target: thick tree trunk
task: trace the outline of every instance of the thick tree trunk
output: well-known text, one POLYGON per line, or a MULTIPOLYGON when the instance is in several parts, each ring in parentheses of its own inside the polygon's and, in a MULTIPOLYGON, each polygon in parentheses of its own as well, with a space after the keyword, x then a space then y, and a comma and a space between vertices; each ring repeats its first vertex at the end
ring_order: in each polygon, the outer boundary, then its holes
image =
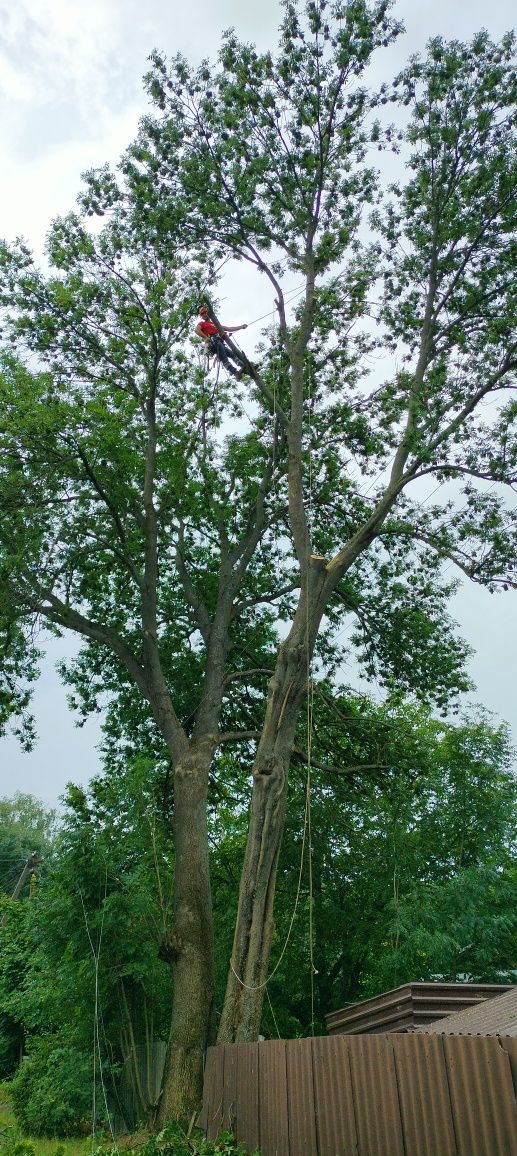
POLYGON ((240 888, 239 903, 234 942, 223 1009, 218 1034, 218 1043, 245 1042, 256 1040, 259 1033, 264 991, 273 927, 273 905, 278 858, 283 830, 286 800, 287 763, 276 753, 265 753, 268 768, 256 766, 250 822, 240 888))
POLYGON ((174 985, 171 1027, 156 1123, 160 1129, 169 1121, 188 1122, 200 1105, 202 1093, 203 1063, 211 1019, 214 987, 212 908, 209 873, 207 814, 208 773, 212 754, 212 742, 194 744, 175 769, 174 788, 174 833, 175 855, 174 925, 168 951, 172 966, 174 985))
POLYGON ((303 591, 290 634, 280 648, 275 673, 272 677, 264 727, 255 762, 250 822, 240 889, 237 920, 224 1004, 218 1034, 218 1043, 245 1042, 256 1039, 259 1032, 273 927, 273 909, 277 867, 284 825, 289 767, 301 702, 307 685, 308 663, 319 626, 324 601, 321 596, 325 580, 325 562, 314 559, 311 563, 310 595, 308 599, 303 591))

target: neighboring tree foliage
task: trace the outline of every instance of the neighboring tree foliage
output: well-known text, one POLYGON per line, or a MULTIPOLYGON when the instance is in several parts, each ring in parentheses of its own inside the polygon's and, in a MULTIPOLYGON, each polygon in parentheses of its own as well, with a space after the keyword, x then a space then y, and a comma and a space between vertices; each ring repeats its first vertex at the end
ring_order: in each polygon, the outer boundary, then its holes
POLYGON ((11 1073, 20 1062, 24 1040, 23 1022, 18 1015, 10 997, 24 982, 29 953, 25 922, 25 912, 18 901, 6 902, 6 898, 18 893, 21 899, 33 890, 37 877, 47 868, 55 831, 55 812, 45 809, 41 803, 30 795, 17 792, 13 797, 0 799, 0 888, 2 911, 0 918, 0 1080, 11 1073), (32 859, 37 865, 27 873, 24 868, 32 859))
POLYGON ((52 1138, 89 1135, 92 1126, 91 1063, 90 1056, 70 1046, 50 1044, 46 1041, 37 1041, 33 1046, 33 1053, 29 1061, 23 1064, 10 1086, 13 1105, 17 1122, 26 1134, 35 1137, 43 1136, 52 1138))
MULTIPOLYGON (((151 1053, 154 1042, 168 1037, 170 1010, 170 968, 158 957, 170 926, 171 863, 164 839, 168 819, 162 808, 160 782, 146 763, 127 768, 125 777, 94 779, 88 797, 79 788, 69 787, 67 806, 49 867, 27 902, 8 905, 1 934, 0 1010, 22 1030, 31 1060, 30 1073, 19 1077, 19 1100, 36 1119, 42 1094, 40 1072, 49 1064, 48 1095, 57 1088, 69 1054, 76 1054, 75 1077, 63 1089, 63 1127, 73 1127, 74 1110, 80 1132, 86 1095, 90 1125, 94 1089, 98 1123, 107 1117, 101 1072, 112 1109, 119 1111, 116 1077, 123 1063, 133 1082, 140 1120, 146 1119, 153 1107, 136 1062, 136 1047, 145 1046, 151 1053)), ((41 1115, 38 1133, 53 1134, 53 1114, 41 1115)))
POLYGON ((107 741, 115 763, 129 735, 170 765, 174 888, 172 930, 164 943, 173 978, 172 1027, 158 1122, 190 1115, 199 1098, 203 1055, 212 1019, 215 983, 207 801, 211 776, 224 789, 227 763, 216 751, 241 742, 243 766, 256 741, 250 816, 227 989, 218 1027, 220 1041, 254 1039, 258 1033, 272 938, 276 875, 288 801, 289 766, 304 739, 303 706, 347 658, 343 626, 350 619, 360 662, 386 688, 445 708, 466 683, 463 646, 445 612, 453 584, 440 569, 444 559, 491 590, 515 582, 515 523, 504 492, 517 478, 511 383, 517 361, 512 259, 516 179, 512 131, 516 84, 511 35, 495 46, 483 32, 469 46, 438 39, 389 86, 369 93, 364 75, 373 53, 400 32, 385 1, 285 3, 278 51, 261 54, 228 34, 215 67, 154 58, 147 86, 158 111, 145 119, 117 174, 104 169, 87 177, 80 211, 54 223, 48 238, 49 274, 39 272, 23 242, 1 250, 1 296, 11 350, 3 362, 0 429, 0 632, 3 672, 2 719, 13 713, 28 743, 27 694, 35 671, 34 624, 79 634, 85 646, 66 678, 84 713, 111 699, 107 741), (253 417, 245 417, 249 386, 222 387, 216 400, 185 349, 185 328, 202 295, 216 293, 216 261, 246 259, 274 290, 276 322, 265 335, 259 368, 241 356, 252 385, 253 417), (373 147, 405 150, 407 181, 383 192, 373 164, 373 147), (398 134, 379 117, 390 100, 408 111, 398 134), (303 283, 292 313, 285 296, 293 273, 303 283), (26 350, 36 355, 42 371, 30 374, 21 362, 26 350), (414 484, 425 478, 436 484, 427 502, 414 484), (372 353, 383 358, 382 381, 372 374, 372 353), (90 229, 88 215, 106 218, 103 229, 90 229))
MULTIPOLYGON (((425 710, 377 705, 348 693, 319 713, 311 773, 312 964, 310 956, 309 886, 309 847, 306 841, 298 900, 307 777, 306 765, 298 758, 291 777, 288 815, 280 859, 268 1000, 264 1005, 261 1031, 267 1035, 293 1036, 324 1032, 325 1013, 405 982, 439 978, 446 981, 514 982, 517 976, 517 878, 515 870, 516 790, 513 756, 506 729, 480 714, 452 725, 433 720, 425 710), (315 1001, 311 1009, 311 966, 315 1001)), ((233 802, 221 804, 216 820, 218 839, 213 870, 216 930, 222 938, 220 984, 235 915, 237 887, 245 846, 245 818, 233 802)))
MULTIPOLYGON (((8 895, 12 895, 21 876, 24 866, 34 852, 44 865, 46 855, 51 850, 55 826, 55 811, 47 809, 34 797, 17 791, 11 798, 0 798, 0 887, 2 892, 8 895)), ((29 878, 22 889, 22 894, 26 895, 30 887, 29 878)))
MULTIPOLYGON (((305 813, 307 766, 295 752, 286 828, 280 860, 268 994, 260 1030, 268 1037, 324 1032, 324 1013, 402 982, 430 978, 512 982, 517 976, 517 878, 515 870, 516 791, 507 732, 482 715, 452 725, 433 720, 426 711, 412 707, 379 706, 349 691, 334 699, 320 687, 311 775, 311 829, 309 842, 305 813), (310 950, 310 900, 312 892, 312 945, 310 950)), ((50 864, 28 900, 5 906, 0 965, 0 1014, 13 1016, 26 1037, 30 1061, 24 1064, 13 1085, 17 1119, 32 1134, 64 1135, 89 1130, 94 1109, 98 1126, 106 1123, 106 1106, 123 1119, 117 1090, 121 1064, 132 1070, 139 1120, 149 1120, 154 1107, 134 1051, 167 1037, 170 988, 166 940, 172 929, 169 880, 167 772, 142 761, 122 775, 110 771, 92 783, 88 794, 71 787, 61 830, 50 864)), ((215 900, 214 919, 217 950, 216 1009, 222 1006, 246 839, 247 776, 241 762, 226 758, 224 793, 214 784, 210 814, 211 866, 215 900)))

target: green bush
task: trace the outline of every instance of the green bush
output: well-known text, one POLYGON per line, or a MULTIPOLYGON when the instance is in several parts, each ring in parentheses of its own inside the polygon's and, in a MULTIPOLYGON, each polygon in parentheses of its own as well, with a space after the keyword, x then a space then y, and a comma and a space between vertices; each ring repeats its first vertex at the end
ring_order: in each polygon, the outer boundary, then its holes
POLYGON ((10 1081, 1 1079, 0 1082, 0 1105, 4 1106, 10 1106, 11 1102, 11 1085, 10 1081))
POLYGON ((21 1137, 17 1128, 11 1126, 5 1129, 0 1129, 0 1156, 35 1156, 35 1145, 30 1141, 21 1137))
POLYGON ((22 1065, 10 1085, 11 1096, 15 1118, 23 1132, 32 1136, 58 1137, 85 1136, 91 1129, 92 1097, 92 1058, 74 1048, 39 1041, 34 1047, 31 1058, 22 1065))
POLYGON ((201 1132, 187 1135, 179 1126, 169 1125, 155 1137, 151 1138, 145 1149, 145 1156, 246 1156, 246 1149, 241 1145, 237 1143, 231 1134, 227 1132, 221 1133, 215 1142, 206 1140, 201 1132))
MULTIPOLYGON (((230 1133, 224 1132, 214 1141, 207 1141, 201 1132, 187 1133, 180 1127, 176 1125, 169 1125, 158 1134, 150 1137, 145 1144, 136 1146, 131 1151, 131 1156, 246 1156, 246 1149, 236 1141, 230 1133)), ((116 1156, 116 1148, 106 1148, 98 1150, 97 1156, 116 1156)), ((253 1156, 260 1156, 257 1152, 253 1156)))

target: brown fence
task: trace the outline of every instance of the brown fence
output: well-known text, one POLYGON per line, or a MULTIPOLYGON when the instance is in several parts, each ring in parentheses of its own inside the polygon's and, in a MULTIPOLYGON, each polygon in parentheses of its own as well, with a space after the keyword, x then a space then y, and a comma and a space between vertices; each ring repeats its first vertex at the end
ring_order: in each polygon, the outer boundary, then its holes
POLYGON ((209 1048, 206 1063, 202 1125, 211 1140, 223 1129, 231 1129, 251 1153, 258 1147, 262 1156, 517 1156, 517 1038, 497 1037, 395 1035, 343 1036, 209 1048))

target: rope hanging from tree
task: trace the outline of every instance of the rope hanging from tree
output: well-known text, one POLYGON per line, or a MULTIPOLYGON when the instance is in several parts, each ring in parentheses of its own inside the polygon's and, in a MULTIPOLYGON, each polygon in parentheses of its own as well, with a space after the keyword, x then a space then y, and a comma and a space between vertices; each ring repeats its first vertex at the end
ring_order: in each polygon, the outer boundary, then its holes
MULTIPOLYGON (((230 959, 230 969, 237 981, 245 990, 254 991, 265 990, 277 1033, 278 1029, 268 990, 268 985, 280 967, 288 947, 298 909, 301 894, 306 845, 308 849, 309 892, 308 897, 308 934, 311 1004, 311 1035, 314 1035, 314 1008, 315 1004, 314 977, 317 973, 314 963, 313 879, 312 863, 311 784, 314 688, 312 676, 312 663, 309 644, 309 580, 310 567, 307 566, 307 584, 306 599, 307 615, 306 628, 307 682, 306 693, 307 715, 307 765, 304 816, 300 862, 294 907, 292 912, 286 937, 279 957, 273 969, 261 984, 247 984, 238 974, 230 959)), ((309 362, 308 373, 309 431, 308 476, 308 516, 309 538, 312 530, 313 497, 312 492, 312 433, 311 414, 312 400, 311 367, 309 362)), ((276 389, 273 396, 276 415, 276 389)))

